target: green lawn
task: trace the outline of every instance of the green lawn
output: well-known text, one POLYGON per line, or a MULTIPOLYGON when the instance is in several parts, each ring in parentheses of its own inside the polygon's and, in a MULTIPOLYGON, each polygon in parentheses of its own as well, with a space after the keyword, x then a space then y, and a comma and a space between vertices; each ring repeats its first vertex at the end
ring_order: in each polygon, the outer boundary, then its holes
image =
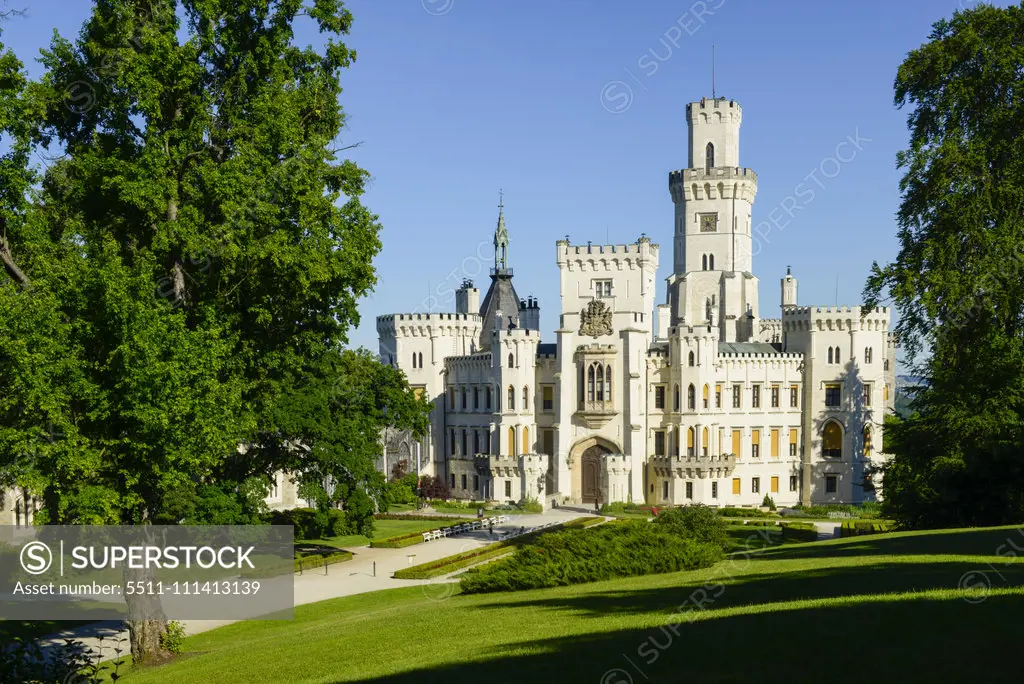
POLYGON ((316 540, 312 540, 313 543, 341 548, 349 548, 369 545, 371 540, 377 540, 417 532, 421 532, 459 523, 465 521, 457 519, 440 519, 436 521, 410 520, 394 520, 389 519, 374 521, 374 531, 372 537, 368 537, 361 535, 351 535, 339 536, 316 540))
POLYGON ((125 678, 129 683, 198 681, 235 682, 388 682, 399 684, 434 682, 604 682, 856 682, 1019 681, 1019 613, 1024 607, 1024 565, 1004 556, 1010 540, 1024 549, 1024 533, 1015 528, 876 535, 817 543, 781 545, 735 556, 711 569, 507 594, 452 595, 435 586, 390 590, 297 607, 294 622, 244 622, 187 638, 186 650, 195 654, 170 665, 135 673, 125 678), (983 591, 960 588, 987 585, 983 591))

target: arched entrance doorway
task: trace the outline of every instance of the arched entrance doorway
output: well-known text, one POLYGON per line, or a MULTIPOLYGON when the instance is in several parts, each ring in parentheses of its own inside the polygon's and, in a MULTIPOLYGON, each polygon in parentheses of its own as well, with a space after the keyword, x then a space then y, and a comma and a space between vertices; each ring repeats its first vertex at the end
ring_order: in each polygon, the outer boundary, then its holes
POLYGON ((599 438, 588 438, 576 443, 570 452, 573 456, 571 469, 572 481, 572 500, 587 504, 593 504, 597 501, 599 496, 602 503, 609 502, 609 493, 601 490, 605 455, 622 452, 616 445, 599 438))

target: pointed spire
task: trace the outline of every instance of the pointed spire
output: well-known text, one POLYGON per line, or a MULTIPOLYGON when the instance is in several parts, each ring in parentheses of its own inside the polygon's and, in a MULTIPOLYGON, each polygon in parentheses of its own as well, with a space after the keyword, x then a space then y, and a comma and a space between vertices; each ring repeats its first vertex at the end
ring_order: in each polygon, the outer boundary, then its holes
POLYGON ((503 191, 499 189, 499 215, 497 225, 494 236, 495 258, 495 268, 496 272, 505 272, 508 268, 508 246, 509 240, 503 212, 503 191))

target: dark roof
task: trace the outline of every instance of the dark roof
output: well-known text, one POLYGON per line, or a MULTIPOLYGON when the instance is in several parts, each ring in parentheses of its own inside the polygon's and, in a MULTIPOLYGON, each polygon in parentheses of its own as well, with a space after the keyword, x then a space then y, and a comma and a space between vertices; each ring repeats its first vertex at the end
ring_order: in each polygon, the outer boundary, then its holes
POLYGON ((502 315, 501 324, 502 328, 507 330, 510 318, 519 328, 519 304, 520 300, 512 284, 512 272, 501 270, 491 275, 491 284, 481 306, 482 325, 480 343, 481 349, 489 349, 491 344, 491 336, 497 324, 497 314, 500 309, 502 315))
POLYGON ((752 353, 767 354, 776 354, 781 353, 781 345, 777 345, 759 342, 745 342, 741 343, 737 342, 732 343, 722 342, 718 342, 718 353, 733 353, 748 354, 752 353))
POLYGON ((557 343, 540 343, 538 345, 537 352, 538 356, 544 356, 548 355, 552 356, 557 355, 557 343))

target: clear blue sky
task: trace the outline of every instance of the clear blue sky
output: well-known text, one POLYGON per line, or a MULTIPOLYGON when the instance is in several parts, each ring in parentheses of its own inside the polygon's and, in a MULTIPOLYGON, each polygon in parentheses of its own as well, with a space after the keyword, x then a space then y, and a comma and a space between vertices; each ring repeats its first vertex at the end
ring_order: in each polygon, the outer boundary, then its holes
MULTIPOLYGON (((740 163, 759 173, 753 223, 767 222, 753 268, 761 280, 761 317, 778 317, 779 279, 789 264, 800 281, 800 304, 826 305, 839 304, 858 304, 872 260, 889 261, 896 253, 894 216, 899 200, 895 154, 907 144, 906 114, 893 106, 892 83, 905 53, 925 42, 933 22, 972 0, 866 0, 852 2, 733 0, 616 2, 595 0, 351 0, 355 22, 348 43, 358 51, 357 62, 344 76, 342 102, 350 119, 343 143, 362 143, 351 156, 374 175, 364 202, 382 218, 384 247, 376 262, 380 283, 360 309, 363 320, 351 342, 376 350, 375 317, 386 313, 454 310, 453 289, 467 276, 486 289, 499 188, 503 189, 517 291, 540 298, 544 338, 552 342, 559 311, 555 241, 568 234, 574 243, 633 242, 644 232, 663 247, 659 276, 670 274, 673 208, 667 188, 667 172, 686 166, 685 103, 711 95, 711 45, 716 44, 717 94, 739 101, 744 110, 740 163), (800 183, 816 192, 791 218, 778 208, 800 183), (848 145, 838 151, 847 162, 830 162, 839 143, 859 133, 861 150, 848 145)), ((9 20, 2 39, 30 63, 55 28, 67 37, 75 36, 92 3, 85 0, 8 0, 8 7, 29 7, 29 17, 9 20)))

